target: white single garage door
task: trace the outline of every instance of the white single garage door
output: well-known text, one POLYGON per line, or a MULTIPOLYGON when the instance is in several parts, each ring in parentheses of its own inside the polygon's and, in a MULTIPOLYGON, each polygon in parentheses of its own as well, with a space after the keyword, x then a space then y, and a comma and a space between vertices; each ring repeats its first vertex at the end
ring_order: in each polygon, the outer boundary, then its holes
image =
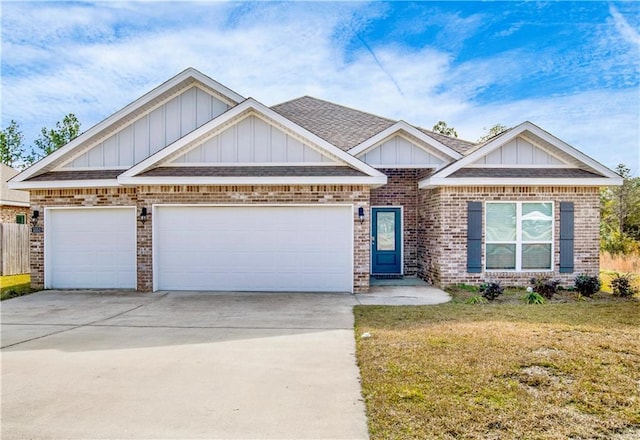
POLYGON ((45 213, 45 287, 52 288, 136 288, 136 209, 131 208, 99 208, 47 209, 45 213))
POLYGON ((353 275, 352 249, 353 245, 352 206, 158 206, 154 213, 154 287, 158 290, 277 291, 328 291, 351 292, 353 275))

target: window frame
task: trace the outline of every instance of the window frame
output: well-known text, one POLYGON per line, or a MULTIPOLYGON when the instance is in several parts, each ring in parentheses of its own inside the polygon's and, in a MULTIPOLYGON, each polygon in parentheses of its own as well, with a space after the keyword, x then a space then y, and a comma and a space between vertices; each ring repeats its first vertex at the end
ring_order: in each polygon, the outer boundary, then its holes
POLYGON ((26 224, 27 217, 26 214, 20 213, 21 214, 16 214, 15 219, 16 224, 26 224), (19 221, 19 218, 23 219, 22 220, 22 222, 19 221))
POLYGON ((548 200, 531 200, 529 201, 485 201, 483 212, 484 216, 483 220, 484 244, 483 248, 484 268, 485 272, 510 272, 514 273, 523 272, 553 272, 554 268, 555 252, 555 243, 556 213, 555 202, 548 200), (541 241, 524 241, 522 238, 522 209, 524 204, 551 204, 551 236, 549 240, 541 241), (515 204, 516 212, 516 236, 515 241, 489 241, 487 231, 488 204, 515 204), (491 244, 515 244, 515 269, 487 268, 487 246, 491 244), (533 269, 526 268, 522 269, 523 247, 526 244, 550 244, 550 267, 533 269))

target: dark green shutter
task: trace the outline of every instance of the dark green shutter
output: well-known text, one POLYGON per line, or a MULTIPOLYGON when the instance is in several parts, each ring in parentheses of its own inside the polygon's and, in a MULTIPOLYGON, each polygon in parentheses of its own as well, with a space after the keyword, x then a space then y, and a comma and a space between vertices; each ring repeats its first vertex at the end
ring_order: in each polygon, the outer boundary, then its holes
POLYGON ((467 213, 467 273, 482 273, 482 202, 468 202, 467 213))
POLYGON ((560 273, 572 273, 574 270, 574 206, 573 202, 560 202, 560 238, 559 242, 560 248, 560 265, 559 269, 560 273))

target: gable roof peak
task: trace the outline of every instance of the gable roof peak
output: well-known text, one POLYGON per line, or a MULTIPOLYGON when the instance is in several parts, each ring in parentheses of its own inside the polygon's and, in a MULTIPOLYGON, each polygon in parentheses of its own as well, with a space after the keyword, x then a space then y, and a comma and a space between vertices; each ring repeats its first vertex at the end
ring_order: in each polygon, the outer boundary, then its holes
POLYGON ((182 88, 191 87, 191 82, 197 82, 210 89, 230 106, 234 106, 246 99, 242 96, 192 67, 189 67, 151 90, 137 99, 93 126, 65 145, 42 159, 13 178, 13 182, 21 182, 39 174, 45 173, 54 169, 79 148, 83 148, 100 139, 107 133, 113 130, 127 118, 144 112, 153 107, 154 103, 167 99, 182 88))

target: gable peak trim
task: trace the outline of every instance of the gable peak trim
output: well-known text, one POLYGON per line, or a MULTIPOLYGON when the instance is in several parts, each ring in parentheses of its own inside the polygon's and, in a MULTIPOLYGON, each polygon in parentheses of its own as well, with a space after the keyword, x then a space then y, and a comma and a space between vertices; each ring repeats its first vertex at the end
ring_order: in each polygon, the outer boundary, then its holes
POLYGON ((122 174, 118 179, 127 181, 155 167, 162 166, 165 161, 176 156, 176 153, 184 151, 208 136, 212 132, 218 133, 228 126, 235 124, 238 117, 244 118, 254 113, 261 114, 275 123, 284 127, 287 131, 291 131, 305 139, 305 143, 310 143, 320 148, 321 153, 336 157, 340 161, 372 177, 387 178, 384 174, 310 132, 295 124, 273 110, 265 106, 253 98, 249 97, 243 102, 210 121, 134 166, 122 174))
POLYGON ((16 182, 21 182, 34 176, 51 170, 60 165, 63 160, 77 148, 88 141, 92 140, 90 148, 119 129, 121 125, 127 125, 124 121, 128 116, 157 99, 174 88, 182 85, 181 90, 191 86, 194 82, 203 84, 233 102, 238 103, 244 100, 242 96, 231 90, 192 67, 189 67, 168 80, 162 83, 132 102, 93 126, 84 132, 64 146, 50 154, 22 172, 12 180, 16 182), (101 133, 116 124, 115 130, 109 130, 109 134, 101 135, 101 133), (118 125, 119 121, 123 124, 118 125))
MULTIPOLYGON (((402 120, 400 120, 393 125, 375 135, 358 145, 349 150, 349 154, 358 157, 369 152, 386 140, 391 138, 395 135, 402 135, 403 132, 423 143, 431 147, 435 150, 436 156, 444 160, 445 163, 462 158, 462 155, 453 150, 432 137, 419 130, 415 127, 402 120)), ((423 145, 418 146, 424 149, 423 145)), ((433 154, 430 150, 429 153, 433 154)))
MULTIPOLYGON (((529 121, 526 121, 514 127, 513 127, 489 140, 459 160, 442 169, 429 178, 422 181, 424 185, 428 185, 428 181, 435 182, 448 177, 459 169, 466 167, 524 133, 529 132, 539 137, 554 147, 572 157, 581 163, 603 175, 605 179, 612 179, 612 185, 616 185, 616 180, 619 176, 608 168, 556 137, 529 121)), ((537 143, 533 143, 536 147, 540 147, 537 143)), ((547 147, 542 149, 549 152, 547 147)), ((541 168, 545 168, 544 164, 541 168)))

